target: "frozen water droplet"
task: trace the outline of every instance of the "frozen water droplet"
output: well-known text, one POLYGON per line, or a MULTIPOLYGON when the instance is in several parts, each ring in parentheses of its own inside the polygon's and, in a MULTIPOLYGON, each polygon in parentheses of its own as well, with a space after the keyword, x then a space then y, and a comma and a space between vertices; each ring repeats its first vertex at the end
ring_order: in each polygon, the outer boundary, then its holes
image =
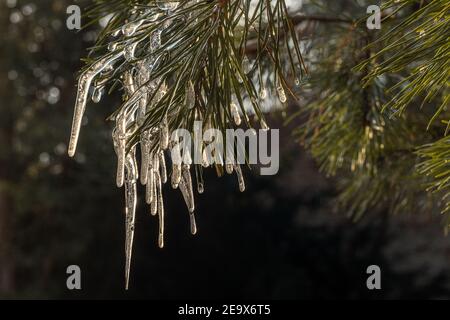
POLYGON ((192 235, 196 235, 197 233, 197 227, 196 222, 195 215, 196 214, 192 213, 190 215, 190 230, 192 235))
POLYGON ((199 194, 203 194, 204 192, 204 184, 200 182, 197 184, 197 189, 199 194))
POLYGON ((267 90, 264 88, 263 87, 260 91, 260 92, 259 96, 261 100, 265 100, 267 96, 267 90))
POLYGON ((235 124, 238 126, 241 124, 241 116, 240 116, 238 108, 236 104, 235 103, 231 103, 230 106, 230 111, 233 118, 235 124))
POLYGON ((281 103, 286 103, 287 99, 287 97, 284 89, 281 85, 277 88, 278 94, 278 96, 281 103))
POLYGON ((98 88, 94 88, 94 90, 92 96, 92 100, 94 103, 98 103, 100 102, 105 90, 104 87, 100 87, 98 88))

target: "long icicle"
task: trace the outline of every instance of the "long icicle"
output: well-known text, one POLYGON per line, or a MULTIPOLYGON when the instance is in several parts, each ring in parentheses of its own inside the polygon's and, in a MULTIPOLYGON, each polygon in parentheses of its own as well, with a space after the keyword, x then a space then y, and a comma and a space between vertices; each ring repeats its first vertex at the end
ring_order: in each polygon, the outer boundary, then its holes
POLYGON ((141 134, 141 139, 140 143, 141 149, 141 169, 140 180, 142 185, 147 185, 150 158, 149 157, 149 151, 150 147, 149 144, 150 132, 151 131, 147 130, 141 134))
POLYGON ((161 248, 165 247, 164 246, 164 207, 162 189, 161 176, 160 178, 159 172, 156 172, 157 187, 158 193, 158 197, 157 201, 158 211, 159 225, 158 246, 161 248))
POLYGON ((158 212, 158 184, 160 184, 159 165, 159 157, 157 152, 153 157, 153 192, 151 206, 151 214, 155 216, 158 212))
POLYGON ((159 155, 159 162, 161 174, 161 181, 164 185, 167 181, 167 171, 165 158, 164 153, 164 151, 161 151, 159 155))
POLYGON ((68 155, 72 158, 75 154, 78 142, 81 125, 85 110, 88 99, 89 91, 94 78, 101 72, 112 65, 113 63, 123 55, 123 51, 115 54, 111 56, 107 56, 94 64, 86 71, 80 76, 78 83, 78 89, 75 107, 71 133, 68 150, 68 155))
POLYGON ((147 179, 146 190, 146 203, 150 205, 151 204, 153 200, 154 188, 154 177, 153 164, 149 164, 148 169, 147 179))
POLYGON ((132 253, 133 249, 134 229, 135 223, 135 218, 137 199, 137 189, 136 185, 137 177, 137 167, 134 152, 127 155, 126 170, 125 197, 126 202, 125 211, 126 229, 125 252, 126 257, 125 274, 125 286, 128 291, 129 284, 131 264, 132 253))
POLYGON ((116 183, 118 187, 122 187, 124 183, 125 168, 126 156, 126 121, 125 112, 120 112, 116 120, 116 127, 113 133, 113 138, 117 156, 117 168, 116 183))

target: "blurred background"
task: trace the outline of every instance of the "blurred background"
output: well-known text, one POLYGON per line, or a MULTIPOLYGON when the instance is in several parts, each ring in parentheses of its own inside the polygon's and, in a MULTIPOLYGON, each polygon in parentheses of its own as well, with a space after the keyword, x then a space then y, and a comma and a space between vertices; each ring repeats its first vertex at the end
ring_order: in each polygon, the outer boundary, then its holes
POLYGON ((78 32, 70 31, 65 27, 66 9, 73 2, 62 0, 0 0, 0 198, 0 298, 89 298, 210 299, 230 298, 260 299, 365 298, 450 298, 450 238, 445 237, 439 220, 427 215, 410 214, 394 216, 386 212, 369 212, 357 224, 348 219, 345 212, 336 212, 333 200, 336 193, 336 181, 323 178, 314 163, 291 136, 292 128, 283 125, 282 114, 274 114, 271 120, 272 127, 281 127, 282 155, 279 175, 272 177, 260 177, 246 170, 247 192, 239 193, 235 177, 217 178, 211 170, 207 172, 205 194, 196 197, 199 234, 194 237, 189 234, 189 219, 181 194, 167 189, 165 196, 167 211, 166 248, 157 249, 157 222, 139 199, 130 291, 124 292, 124 235, 123 190, 115 188, 114 177, 116 161, 110 137, 111 126, 106 120, 121 97, 111 96, 88 108, 76 158, 70 160, 66 154, 76 90, 76 77, 83 57, 96 36, 95 29, 78 32), (66 287, 66 268, 74 263, 82 269, 82 291, 69 291, 66 287), (366 268, 373 264, 380 265, 382 273, 382 291, 369 291, 366 286, 366 268))

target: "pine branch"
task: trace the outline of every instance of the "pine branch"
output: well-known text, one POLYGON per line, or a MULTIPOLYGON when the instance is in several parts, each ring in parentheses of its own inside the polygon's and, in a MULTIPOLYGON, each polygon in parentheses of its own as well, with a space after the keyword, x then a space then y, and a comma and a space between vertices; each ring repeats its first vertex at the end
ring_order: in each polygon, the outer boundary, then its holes
MULTIPOLYGON (((450 4, 444 0, 434 0, 407 16, 373 44, 375 46, 381 43, 387 44, 370 58, 358 66, 356 70, 360 70, 370 63, 375 63, 376 65, 364 80, 366 84, 383 75, 393 73, 398 74, 403 72, 403 78, 389 90, 394 96, 385 104, 384 109, 397 113, 403 112, 407 106, 421 98, 423 105, 436 99, 441 102, 429 123, 428 128, 441 114, 450 101, 449 81, 450 77, 450 45, 449 41, 450 27, 450 4)), ((384 10, 390 10, 396 13, 410 9, 418 1, 408 0, 401 1, 390 1, 384 6, 384 10)))
MULTIPOLYGON (((123 92, 122 103, 110 117, 116 123, 112 136, 118 160, 116 179, 117 185, 125 188, 126 234, 126 266, 125 270, 126 288, 129 282, 137 196, 137 179, 146 187, 146 201, 150 206, 150 212, 159 217, 158 245, 164 247, 164 206, 162 185, 169 180, 164 154, 178 149, 180 144, 169 139, 174 130, 185 129, 195 137, 195 121, 203 121, 201 132, 216 128, 225 136, 225 131, 242 126, 253 128, 249 115, 255 114, 261 127, 268 130, 261 107, 266 85, 262 77, 267 73, 282 103, 287 103, 287 94, 296 98, 286 74, 299 80, 304 72, 304 65, 295 31, 284 0, 205 0, 201 1, 191 0, 169 1, 95 0, 87 15, 94 21, 112 14, 110 21, 91 50, 84 69, 80 76, 69 151, 69 155, 74 156, 90 88, 94 87, 93 100, 98 102, 108 86, 110 92, 118 88, 123 92), (256 57, 252 62, 246 54, 248 39, 256 39, 256 57), (142 157, 139 171, 135 153, 138 145, 142 157), (250 103, 251 111, 244 103, 250 103), (289 70, 287 74, 285 60, 289 70)), ((190 160, 179 161, 172 156, 170 181, 173 188, 181 191, 189 212, 192 234, 196 234, 194 194, 190 160)), ((198 193, 203 193, 202 167, 214 166, 218 175, 236 172, 240 191, 246 190, 240 163, 225 163, 220 158, 210 162, 207 156, 207 142, 202 142, 193 153, 203 155, 202 164, 195 164, 198 193)))

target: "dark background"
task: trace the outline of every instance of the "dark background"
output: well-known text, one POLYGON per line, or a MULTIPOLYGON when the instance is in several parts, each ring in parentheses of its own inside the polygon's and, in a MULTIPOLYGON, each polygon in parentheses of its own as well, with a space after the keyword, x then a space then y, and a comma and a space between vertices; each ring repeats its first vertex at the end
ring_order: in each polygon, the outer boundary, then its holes
POLYGON ((188 214, 179 192, 166 187, 166 248, 157 249, 157 220, 150 216, 142 198, 139 203, 130 291, 124 292, 124 235, 123 190, 116 189, 114 181, 115 158, 110 137, 111 125, 105 120, 117 105, 120 97, 111 95, 100 104, 89 106, 76 158, 68 159, 66 152, 76 90, 76 76, 87 48, 95 37, 93 30, 70 32, 65 25, 67 1, 28 1, 0 0, 0 298, 103 298, 204 299, 235 298, 257 299, 366 298, 450 298, 450 239, 445 236, 440 221, 429 214, 410 212, 397 216, 384 212, 369 212, 357 224, 348 219, 345 212, 334 210, 335 181, 323 178, 311 160, 291 136, 292 127, 284 127, 281 115, 275 114, 270 121, 273 128, 281 127, 282 154, 281 169, 276 177, 259 177, 246 170, 247 192, 239 193, 235 177, 218 178, 208 170, 205 194, 196 197, 199 234, 194 237, 190 235, 188 214), (82 268, 82 291, 75 292, 66 289, 66 268, 73 263, 82 268), (366 267, 372 264, 380 265, 382 272, 382 291, 369 291, 366 287, 366 267))

